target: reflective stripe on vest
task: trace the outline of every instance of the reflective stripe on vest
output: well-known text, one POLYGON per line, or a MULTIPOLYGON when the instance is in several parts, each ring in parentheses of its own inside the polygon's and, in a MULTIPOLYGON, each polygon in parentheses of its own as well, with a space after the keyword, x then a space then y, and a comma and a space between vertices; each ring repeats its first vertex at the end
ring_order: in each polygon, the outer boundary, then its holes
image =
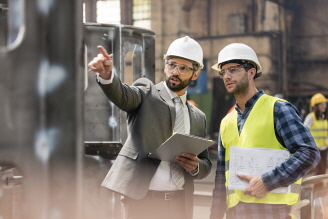
POLYGON ((317 120, 313 111, 309 114, 311 115, 313 119, 313 123, 311 127, 310 126, 310 131, 314 139, 317 146, 317 147, 328 146, 327 138, 328 134, 328 121, 326 120, 317 120))
POLYGON ((301 179, 291 185, 291 192, 287 194, 283 193, 267 193, 264 198, 255 198, 254 196, 244 195, 244 192, 240 190, 228 190, 229 174, 230 146, 262 148, 286 150, 286 148, 281 145, 276 138, 274 127, 274 105, 276 101, 281 99, 273 97, 264 94, 258 99, 248 117, 240 134, 238 133, 237 118, 237 113, 235 110, 227 115, 222 121, 220 129, 220 136, 222 143, 226 150, 225 158, 226 164, 226 174, 227 202, 227 207, 230 208, 236 206, 239 201, 247 203, 281 204, 294 205, 298 200, 300 192, 301 179))

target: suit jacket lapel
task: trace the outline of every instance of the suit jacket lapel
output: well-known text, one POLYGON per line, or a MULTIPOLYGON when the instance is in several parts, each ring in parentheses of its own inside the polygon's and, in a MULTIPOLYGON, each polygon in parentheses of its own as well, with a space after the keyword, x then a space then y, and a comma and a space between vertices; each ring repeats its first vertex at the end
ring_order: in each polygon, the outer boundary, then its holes
POLYGON ((173 101, 172 100, 166 89, 165 88, 164 83, 163 81, 157 84, 156 85, 156 86, 159 92, 159 94, 161 98, 168 106, 170 110, 171 115, 171 119, 172 131, 174 130, 175 119, 176 117, 176 113, 173 101))

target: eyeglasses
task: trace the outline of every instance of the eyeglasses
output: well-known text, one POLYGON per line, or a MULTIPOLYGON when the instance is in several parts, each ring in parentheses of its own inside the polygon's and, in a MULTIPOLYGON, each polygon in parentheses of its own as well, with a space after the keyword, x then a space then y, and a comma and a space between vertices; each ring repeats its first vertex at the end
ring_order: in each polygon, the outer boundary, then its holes
POLYGON ((185 75, 191 73, 192 71, 196 71, 196 69, 192 68, 182 64, 173 63, 168 61, 166 61, 166 65, 168 70, 172 72, 177 68, 178 69, 177 72, 182 75, 185 75))
POLYGON ((244 64, 240 65, 227 67, 226 69, 221 69, 219 72, 219 76, 222 80, 223 79, 225 74, 227 73, 231 76, 232 76, 242 68, 248 67, 248 65, 247 64, 244 64))

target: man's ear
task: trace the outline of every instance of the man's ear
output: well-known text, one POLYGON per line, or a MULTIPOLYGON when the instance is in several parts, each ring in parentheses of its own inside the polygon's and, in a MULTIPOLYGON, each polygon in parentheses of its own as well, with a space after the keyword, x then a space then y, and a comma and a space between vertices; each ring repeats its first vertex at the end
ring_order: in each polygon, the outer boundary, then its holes
POLYGON ((253 78, 253 80, 257 72, 255 68, 252 68, 248 70, 250 73, 251 78, 253 78))
POLYGON ((197 80, 198 76, 199 78, 200 70, 196 70, 198 71, 195 71, 193 75, 191 80, 197 80))

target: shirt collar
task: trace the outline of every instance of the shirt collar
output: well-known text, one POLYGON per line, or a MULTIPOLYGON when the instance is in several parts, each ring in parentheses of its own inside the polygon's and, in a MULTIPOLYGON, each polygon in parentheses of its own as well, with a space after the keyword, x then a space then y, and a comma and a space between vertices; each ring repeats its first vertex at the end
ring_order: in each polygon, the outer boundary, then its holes
MULTIPOLYGON (((172 99, 178 96, 178 95, 168 88, 165 81, 164 82, 164 86, 166 89, 171 99, 172 99)), ((183 95, 179 96, 181 99, 181 101, 184 107, 185 107, 187 98, 187 90, 183 95)))
MULTIPOLYGON (((252 107, 260 97, 264 94, 265 94, 263 90, 262 90, 258 92, 251 98, 246 102, 245 107, 246 108, 252 107)), ((240 109, 237 102, 236 105, 235 109, 239 112, 240 112, 240 109)))

